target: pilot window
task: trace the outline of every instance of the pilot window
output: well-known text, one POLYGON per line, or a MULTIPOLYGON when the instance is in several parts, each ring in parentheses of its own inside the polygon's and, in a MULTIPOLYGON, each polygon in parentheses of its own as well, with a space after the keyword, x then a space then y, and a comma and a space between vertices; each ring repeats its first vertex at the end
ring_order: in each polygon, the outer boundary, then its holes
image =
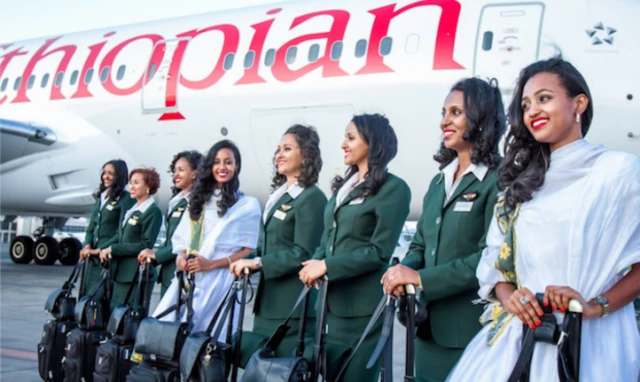
POLYGON ((94 70, 93 68, 90 68, 86 73, 84 80, 85 85, 86 84, 89 84, 91 81, 93 76, 94 70))
POLYGON ((357 41, 355 48, 355 57, 359 58, 364 56, 366 54, 367 44, 367 40, 363 39, 357 41))
POLYGON ((251 51, 248 51, 244 59, 244 68, 248 69, 252 67, 254 63, 255 57, 255 53, 252 49, 251 51))
POLYGON ((155 73, 156 67, 157 66, 156 63, 152 63, 149 68, 148 73, 148 79, 151 79, 155 73))
POLYGON ((79 72, 78 70, 74 70, 71 75, 70 78, 70 85, 75 85, 77 82, 79 74, 79 72))
POLYGON ((331 60, 336 61, 340 59, 342 53, 343 47, 343 42, 341 41, 337 41, 335 42, 334 42, 331 48, 330 56, 331 60))
POLYGON ((6 78, 2 81, 2 83, 0 87, 0 91, 4 92, 6 90, 9 80, 10 79, 6 78))
POLYGON ((35 75, 31 75, 28 80, 27 84, 27 88, 30 89, 32 88, 35 82, 35 75))
POLYGON ((106 66, 101 70, 100 77, 100 82, 102 83, 106 82, 109 76, 110 67, 106 66))
POLYGON ((414 54, 418 51, 420 43, 420 36, 417 34, 412 34, 408 36, 405 42, 405 52, 408 54, 414 54))
POLYGON ((17 77, 14 83, 14 88, 13 86, 14 91, 17 91, 19 89, 21 82, 22 77, 20 76, 18 77, 17 77))
POLYGON ((50 76, 47 72, 42 78, 41 83, 41 88, 45 88, 47 86, 50 76))
POLYGON ((55 87, 60 87, 62 83, 64 75, 64 74, 63 70, 56 75, 55 82, 55 87))
POLYGON ((273 65, 275 58, 275 49, 271 48, 266 52, 265 59, 265 63, 264 61, 265 66, 269 67, 273 65))
POLYGON ((223 69, 226 71, 230 70, 232 68, 235 55, 234 53, 228 53, 225 57, 223 65, 223 69))
POLYGON ((123 79, 125 73, 126 67, 125 65, 121 65, 118 70, 116 75, 116 79, 119 81, 123 79))
POLYGON ((379 50, 379 54, 382 56, 386 56, 390 54, 392 46, 392 41, 393 43, 392 37, 386 36, 388 37, 385 37, 381 40, 379 50))
POLYGON ((288 64, 292 64, 295 62, 297 54, 297 48, 296 46, 292 46, 287 49, 286 58, 286 63, 288 64))
POLYGON ((308 58, 310 62, 314 62, 318 60, 320 49, 320 45, 318 44, 314 44, 310 47, 309 52, 309 56, 308 58))

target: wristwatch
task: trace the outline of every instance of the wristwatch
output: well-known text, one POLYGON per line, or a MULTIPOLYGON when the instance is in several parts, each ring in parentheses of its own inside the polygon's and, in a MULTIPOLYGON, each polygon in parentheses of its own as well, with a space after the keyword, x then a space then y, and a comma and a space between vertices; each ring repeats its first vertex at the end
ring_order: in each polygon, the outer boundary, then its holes
POLYGON ((607 298, 601 295, 600 295, 596 297, 595 296, 594 302, 595 304, 600 305, 603 307, 603 313, 601 317, 606 317, 609 313, 609 302, 607 298))
POLYGON ((257 257, 253 258, 253 259, 255 266, 256 264, 257 269, 261 269, 262 267, 261 257, 257 257))

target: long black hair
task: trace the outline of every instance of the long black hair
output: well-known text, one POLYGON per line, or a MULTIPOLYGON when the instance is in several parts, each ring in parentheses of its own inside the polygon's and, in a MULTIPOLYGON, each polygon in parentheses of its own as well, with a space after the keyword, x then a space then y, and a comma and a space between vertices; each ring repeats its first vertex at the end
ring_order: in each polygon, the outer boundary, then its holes
MULTIPOLYGON (((323 164, 319 145, 320 139, 315 127, 297 124, 292 126, 286 131, 284 135, 293 134, 300 149, 302 156, 302 166, 300 174, 297 180, 298 184, 303 188, 315 185, 318 181, 319 174, 323 164)), ((274 155, 274 161, 275 173, 273 178, 271 187, 275 190, 287 181, 286 176, 278 173, 277 168, 277 164, 274 155)))
POLYGON ((107 189, 102 178, 104 172, 104 168, 108 165, 112 165, 114 169, 114 177, 109 191, 107 196, 113 200, 119 199, 127 184, 129 173, 126 162, 120 159, 115 159, 107 162, 103 165, 100 174, 100 186, 93 196, 99 199, 101 194, 107 189))
POLYGON ((505 142, 505 159, 500 169, 499 186, 505 190, 505 202, 508 207, 515 208, 518 204, 523 203, 532 199, 532 194, 543 185, 550 160, 550 149, 549 144, 536 141, 523 122, 524 113, 521 105, 524 86, 535 75, 541 73, 551 73, 557 75, 568 97, 573 98, 581 94, 585 95, 589 100, 586 110, 581 116, 581 131, 583 136, 587 135, 593 116, 593 107, 591 95, 586 81, 579 71, 571 64, 559 56, 534 63, 524 68, 520 73, 508 114, 510 129, 505 142))
POLYGON ((212 170, 216 155, 220 150, 225 149, 231 150, 234 156, 237 167, 232 178, 227 182, 223 183, 220 190, 221 194, 217 204, 218 208, 218 216, 223 217, 227 210, 236 203, 239 197, 239 176, 241 169, 241 158, 239 150, 235 144, 229 140, 222 140, 213 145, 202 161, 197 171, 196 179, 191 192, 189 211, 191 220, 198 220, 202 213, 205 204, 211 197, 216 189, 217 183, 213 175, 212 170))
MULTIPOLYGON (((203 157, 201 153, 192 149, 191 151, 184 151, 180 152, 174 156, 171 163, 169 167, 169 173, 173 175, 175 172, 175 166, 178 160, 184 158, 188 162, 190 167, 192 171, 197 171, 199 165, 203 157)), ((171 188, 172 192, 172 196, 174 196, 183 190, 178 188, 175 185, 175 179, 174 184, 171 188)))
MULTIPOLYGON (((490 169, 496 169, 500 163, 499 142, 506 129, 506 118, 501 94, 496 80, 492 79, 487 82, 478 78, 467 78, 458 82, 452 87, 450 92, 462 91, 464 100, 464 110, 467 123, 467 130, 463 135, 463 139, 473 144, 471 159, 472 164, 483 164, 490 169)), ((434 158, 440 165, 440 170, 445 167, 459 155, 455 150, 446 148, 443 139, 439 150, 434 158)))
MULTIPOLYGON (((389 121, 385 116, 378 114, 363 114, 354 116, 352 120, 363 140, 368 144, 369 150, 367 159, 368 163, 368 172, 357 196, 370 196, 375 195, 386 179, 388 173, 387 168, 388 163, 396 156, 398 148, 397 138, 393 129, 389 121)), ((359 171, 357 165, 352 165, 347 170, 344 178, 340 176, 336 176, 333 180, 332 185, 332 190, 335 195, 349 178, 359 171)))

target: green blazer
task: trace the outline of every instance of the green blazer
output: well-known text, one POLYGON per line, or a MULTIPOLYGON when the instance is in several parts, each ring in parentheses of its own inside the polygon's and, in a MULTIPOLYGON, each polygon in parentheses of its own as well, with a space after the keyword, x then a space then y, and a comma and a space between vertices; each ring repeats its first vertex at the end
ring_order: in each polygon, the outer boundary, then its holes
POLYGON ((383 294, 380 280, 386 269, 393 253, 403 226, 408 215, 411 196, 410 189, 403 180, 389 173, 388 177, 375 195, 362 198, 354 198, 361 186, 356 187, 337 207, 335 194, 326 205, 324 219, 325 228, 320 245, 314 255, 314 259, 325 259, 329 281, 328 300, 328 310, 340 317, 359 317, 371 315, 383 294))
POLYGON ((139 265, 137 257, 142 249, 153 248, 161 227, 162 221, 162 213, 154 202, 145 212, 135 211, 119 231, 119 241, 111 246, 112 251, 111 255, 114 260, 113 265, 115 270, 114 281, 122 283, 127 283, 131 282, 139 265))
POLYGON ((100 199, 96 200, 92 212, 89 223, 86 230, 85 241, 84 245, 89 245, 95 249, 104 249, 117 242, 119 238, 119 229, 123 214, 128 210, 136 203, 135 199, 132 199, 128 191, 123 191, 120 197, 114 200, 110 198, 106 202, 103 208, 100 208, 100 199))
MULTIPOLYGON (((263 266, 260 273, 260 278, 254 310, 255 314, 267 319, 285 319, 290 312, 304 286, 299 279, 298 273, 302 267, 301 263, 310 259, 320 242, 323 229, 322 215, 328 200, 323 192, 316 186, 306 187, 295 199, 287 192, 277 202, 268 214, 266 223, 261 219, 258 248, 246 257, 251 258, 261 256, 263 266)), ((315 293, 310 294, 307 316, 315 316, 315 293)), ((294 313, 293 318, 300 318, 300 309, 294 313)))
POLYGON ((464 348, 481 328, 479 318, 483 311, 483 305, 474 305, 472 301, 478 299, 477 293, 479 285, 476 275, 476 269, 486 244, 485 240, 499 191, 497 185, 498 175, 496 170, 489 170, 481 182, 473 173, 466 174, 448 202, 444 205, 445 195, 444 176, 440 174, 433 179, 423 201, 423 212, 417 225, 417 229, 407 254, 401 263, 419 271, 424 291, 421 295, 421 300, 426 301, 430 319, 418 329, 418 336, 424 339, 433 340, 439 345, 452 348, 464 348), (461 207, 466 205, 468 212, 461 207), (469 202, 473 203, 469 210, 469 202))
POLYGON ((177 255, 173 253, 173 251, 171 239, 184 214, 188 214, 187 208, 188 204, 188 200, 183 198, 170 210, 167 211, 167 215, 165 217, 165 228, 166 238, 164 244, 155 253, 156 263, 162 266, 159 273, 158 282, 162 284, 162 290, 165 291, 171 283, 176 267, 175 260, 177 255))

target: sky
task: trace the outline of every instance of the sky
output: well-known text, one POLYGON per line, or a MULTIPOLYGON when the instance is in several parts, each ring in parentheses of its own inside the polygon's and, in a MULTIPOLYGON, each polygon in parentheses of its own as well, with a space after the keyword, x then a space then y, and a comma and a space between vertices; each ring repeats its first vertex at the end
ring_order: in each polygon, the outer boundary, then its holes
POLYGON ((72 32, 143 22, 187 15, 204 13, 219 10, 282 2, 273 0, 116 0, 0 0, 0 42, 8 42, 72 32))

